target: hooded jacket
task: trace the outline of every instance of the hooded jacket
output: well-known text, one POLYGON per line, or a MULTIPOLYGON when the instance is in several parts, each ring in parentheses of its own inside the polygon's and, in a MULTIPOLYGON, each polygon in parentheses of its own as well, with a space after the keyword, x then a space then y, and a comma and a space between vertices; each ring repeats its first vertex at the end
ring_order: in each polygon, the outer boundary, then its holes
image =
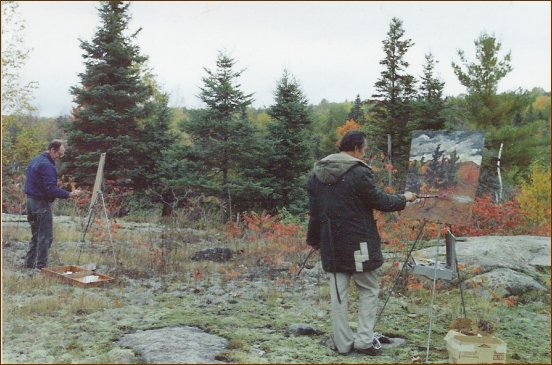
POLYGON ((373 209, 387 212, 405 209, 406 201, 405 196, 387 194, 375 186, 372 170, 366 163, 344 152, 336 153, 332 154, 317 162, 309 179, 307 188, 308 192, 310 216, 307 237, 307 244, 313 246, 319 245, 321 254, 323 269, 327 272, 358 272, 374 270, 382 265, 384 260, 381 250, 381 239, 379 235, 373 213, 373 209))

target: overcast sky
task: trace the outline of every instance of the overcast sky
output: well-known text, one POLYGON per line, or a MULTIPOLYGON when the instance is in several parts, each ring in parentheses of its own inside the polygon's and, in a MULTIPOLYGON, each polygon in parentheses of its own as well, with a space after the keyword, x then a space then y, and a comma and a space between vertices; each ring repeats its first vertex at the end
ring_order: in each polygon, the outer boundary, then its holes
MULTIPOLYGON (((425 54, 431 52, 437 61, 436 74, 445 84, 445 95, 456 95, 466 92, 452 71, 451 61, 458 62, 457 49, 463 49, 470 62, 475 60, 474 40, 483 32, 494 34, 502 44, 502 55, 511 50, 513 70, 499 83, 499 92, 537 87, 550 91, 551 75, 551 6, 549 1, 497 2, 362 2, 358 1, 344 2, 211 2, 141 1, 130 4, 131 32, 143 27, 136 40, 143 55, 149 56, 149 65, 164 91, 170 93, 170 105, 194 108, 203 106, 197 96, 205 74, 204 67, 214 70, 218 51, 224 50, 237 61, 236 70, 246 69, 239 80, 243 93, 254 93, 254 107, 271 106, 277 82, 285 68, 298 80, 309 103, 318 104, 323 98, 332 102, 352 101, 358 93, 364 99, 371 97, 383 67, 379 63, 384 57, 382 42, 386 37, 391 20, 394 16, 402 20, 405 37, 415 42, 405 57, 411 64, 408 71, 417 78, 421 75, 425 54)), ((99 25, 97 2, 46 1, 20 3, 19 12, 26 24, 25 45, 33 50, 24 72, 24 79, 40 83, 34 101, 40 116, 56 116, 69 113, 73 105, 69 88, 79 83, 78 73, 85 71, 79 39, 90 41, 99 25)))

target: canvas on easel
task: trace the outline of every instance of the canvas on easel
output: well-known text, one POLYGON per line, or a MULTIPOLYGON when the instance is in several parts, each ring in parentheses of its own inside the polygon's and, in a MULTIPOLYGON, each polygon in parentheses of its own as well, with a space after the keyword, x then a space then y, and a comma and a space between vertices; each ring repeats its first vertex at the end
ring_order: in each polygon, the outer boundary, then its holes
POLYGON ((105 161, 106 153, 101 153, 98 168, 94 185, 92 192, 92 196, 89 209, 92 209, 95 204, 96 204, 98 196, 98 192, 101 188, 101 187, 103 180, 103 176, 105 161))
POLYGON ((412 204, 408 204, 400 218, 415 219, 423 219, 433 222, 460 225, 464 226, 470 224, 472 209, 476 194, 480 172, 484 145, 484 134, 480 132, 452 131, 414 131, 412 139, 410 157, 405 190, 413 192, 422 197, 412 204))
POLYGON ((90 225, 96 204, 98 199, 98 195, 102 188, 104 168, 105 162, 106 153, 101 153, 97 171, 96 176, 95 182, 93 187, 91 201, 90 199, 90 204, 87 216, 85 220, 85 225, 83 233, 82 241, 84 242, 85 236, 90 225))

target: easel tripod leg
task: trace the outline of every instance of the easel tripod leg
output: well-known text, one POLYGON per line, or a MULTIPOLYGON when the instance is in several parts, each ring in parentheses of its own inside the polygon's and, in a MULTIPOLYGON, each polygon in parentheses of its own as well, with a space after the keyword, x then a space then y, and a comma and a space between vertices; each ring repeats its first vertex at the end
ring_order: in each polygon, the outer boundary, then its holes
POLYGON ((396 278, 394 284, 392 288, 389 292, 383 305, 377 316, 375 321, 374 328, 375 329, 384 311, 388 301, 391 295, 394 291, 396 287, 403 272, 407 266, 408 262, 410 259, 412 253, 420 239, 424 230, 426 224, 426 220, 423 221, 416 238, 411 248, 408 253, 399 273, 396 278))
POLYGON ((83 249, 83 246, 85 242, 85 237, 88 230, 91 224, 92 219, 94 215, 94 205, 96 204, 92 204, 89 210, 87 217, 87 220, 84 229, 80 245, 80 247, 76 263, 79 266, 81 254, 83 249))
POLYGON ((434 273, 432 285, 432 290, 431 301, 429 310, 430 314, 430 320, 428 328, 428 338, 426 352, 426 364, 429 360, 429 353, 430 345, 431 341, 432 327, 434 316, 433 308, 435 296, 435 291, 437 276, 438 265, 439 247, 440 242, 441 238, 442 224, 439 224, 438 231, 438 238, 436 247, 436 251, 434 263, 434 273))
POLYGON ((464 297, 462 285, 462 281, 460 277, 459 267, 458 266, 458 261, 456 257, 455 259, 456 271, 457 273, 459 286, 461 297, 461 298, 463 313, 464 318, 467 318, 467 315, 466 310, 464 297))
POLYGON ((100 193, 100 195, 102 202, 108 232, 108 234, 110 241, 112 252, 114 263, 115 268, 117 268, 117 261, 115 253, 113 241, 111 232, 111 228, 109 220, 105 203, 103 195, 103 193, 100 193))

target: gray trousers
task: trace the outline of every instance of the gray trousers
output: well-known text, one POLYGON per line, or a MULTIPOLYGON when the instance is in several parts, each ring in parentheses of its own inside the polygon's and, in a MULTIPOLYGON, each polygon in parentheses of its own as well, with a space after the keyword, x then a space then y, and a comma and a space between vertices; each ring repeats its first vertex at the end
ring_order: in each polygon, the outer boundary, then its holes
POLYGON ((28 220, 31 226, 32 237, 29 243, 29 248, 26 257, 25 266, 28 268, 38 268, 40 269, 48 266, 48 253, 53 240, 53 218, 50 201, 44 200, 38 200, 28 196, 27 201, 27 214, 28 220))
POLYGON ((373 346, 373 340, 374 334, 373 329, 377 313, 377 306, 379 289, 378 276, 375 270, 367 272, 350 273, 336 273, 337 286, 341 303, 338 301, 335 282, 333 273, 329 273, 330 279, 329 283, 331 296, 331 313, 333 332, 333 340, 338 352, 343 353, 350 352, 353 348, 358 349, 365 349, 373 346), (359 293, 358 322, 357 333, 355 334, 350 327, 348 319, 348 292, 350 279, 352 276, 359 293))

